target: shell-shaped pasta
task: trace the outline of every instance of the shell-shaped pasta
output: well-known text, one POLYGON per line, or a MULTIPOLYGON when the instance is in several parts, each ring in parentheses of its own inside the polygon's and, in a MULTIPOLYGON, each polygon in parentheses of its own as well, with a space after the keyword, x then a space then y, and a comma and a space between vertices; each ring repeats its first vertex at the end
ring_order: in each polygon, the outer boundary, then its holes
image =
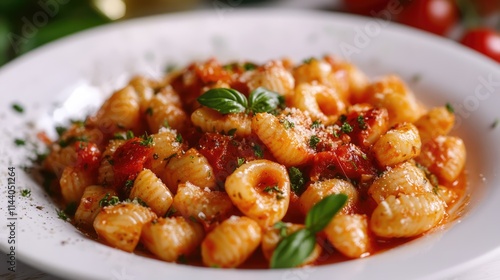
POLYGON ((290 182, 286 168, 278 163, 262 159, 264 160, 256 160, 245 163, 236 169, 232 174, 227 177, 225 184, 225 190, 236 207, 247 216, 258 222, 258 224, 264 228, 272 225, 282 219, 288 209, 290 198, 290 182))
POLYGON ((93 225, 100 239, 101 239, 113 247, 129 252, 132 252, 138 244, 140 238, 143 225, 157 218, 157 216, 150 209, 135 203, 121 203, 116 205, 104 207, 95 218, 93 225))
POLYGON ((359 258, 368 255, 371 249, 370 240, 368 232, 368 221, 366 215, 354 214, 353 215, 337 214, 332 220, 323 230, 326 235, 329 242, 339 251, 344 255, 350 258, 359 258))
POLYGON ((309 161, 313 152, 309 145, 309 141, 312 135, 309 127, 300 123, 307 123, 307 116, 303 114, 300 110, 290 110, 291 114, 287 115, 283 114, 278 117, 268 113, 257 113, 252 119, 252 130, 266 146, 279 163, 289 166, 295 166, 303 164, 309 161), (293 127, 290 125, 286 126, 287 122, 289 124, 294 123, 293 127))
POLYGON ((151 163, 151 170, 164 182, 166 181, 166 177, 168 172, 166 172, 166 167, 169 161, 178 154, 182 152, 184 145, 177 140, 177 131, 172 129, 167 129, 163 128, 156 134, 151 135, 153 139, 153 157, 151 163))
POLYGON ((403 194, 396 197, 392 195, 388 197, 377 206, 372 214, 370 222, 370 228, 377 236, 386 238, 401 237, 412 237, 423 233, 437 225, 445 216, 445 205, 439 197, 433 193, 424 193, 415 196, 403 194))
POLYGON ((200 224, 188 220, 183 217, 171 217, 169 218, 160 218, 145 224, 143 227, 141 235, 141 242, 149 251, 162 260, 169 262, 175 262, 182 256, 186 256, 192 254, 201 243, 204 237, 204 230, 200 224))
POLYGON ((97 185, 92 185, 87 187, 86 187, 74 216, 76 226, 84 228, 92 228, 94 220, 97 215, 101 209, 99 203, 107 194, 109 197, 118 195, 113 189, 105 188, 101 186, 97 185))
POLYGON ((417 128, 413 124, 407 123, 403 123, 397 125, 388 131, 377 140, 372 148, 375 156, 379 163, 384 166, 391 166, 413 158, 419 155, 421 151, 421 142, 417 128))
POLYGON ((409 195, 414 194, 419 194, 427 192, 432 192, 433 187, 427 179, 423 171, 412 163, 408 162, 404 162, 386 171, 374 181, 368 190, 368 192, 378 204, 390 195, 396 196, 400 194, 405 194, 409 195))
POLYGON ((308 112, 313 120, 319 120, 325 123, 335 119, 341 114, 345 112, 346 106, 344 102, 336 91, 332 88, 327 87, 323 85, 312 83, 302 83, 296 87, 290 101, 292 106, 304 111, 308 112))
POLYGON ((183 216, 188 218, 190 217, 205 223, 210 223, 220 221, 228 217, 234 208, 234 207, 227 193, 219 191, 212 191, 207 188, 201 188, 190 183, 189 181, 184 184, 180 184, 177 193, 174 198, 173 205, 174 209, 183 216))
POLYGON ((205 107, 200 107, 192 113, 191 118, 192 123, 196 126, 201 128, 202 131, 207 132, 214 132, 227 133, 230 131, 235 130, 235 135, 243 137, 247 136, 251 134, 251 119, 247 113, 228 114, 224 115, 212 109, 205 107))
POLYGON ((207 266, 212 266, 224 268, 233 268, 238 266, 244 262, 255 250, 260 244, 262 236, 262 231, 259 225, 253 220, 247 217, 242 217, 232 216, 219 225, 206 236, 201 245, 201 251, 203 263, 207 266))
POLYGON ((181 107, 176 104, 177 95, 173 90, 168 91, 164 94, 157 94, 150 99, 148 106, 146 110, 146 118, 150 131, 155 133, 159 131, 162 127, 168 126, 178 130, 181 130, 185 128, 188 120, 188 116, 181 107))
POLYGON ((162 181, 149 169, 145 169, 137 175, 129 195, 130 199, 139 198, 147 204, 151 209, 154 213, 161 217, 165 215, 172 204, 173 200, 172 194, 162 181))
POLYGON ((60 184, 61 194, 63 198, 66 203, 78 203, 83 195, 84 191, 87 186, 92 185, 96 183, 96 178, 90 173, 84 170, 71 166, 67 166, 64 170, 59 181, 60 184))
POLYGON ((347 195, 348 199, 345 205, 340 211, 340 213, 347 213, 351 212, 353 207, 357 204, 358 200, 358 193, 355 187, 349 182, 345 180, 339 179, 327 179, 329 180, 319 181, 309 185, 299 198, 299 204, 301 211, 305 214, 317 203, 325 197, 329 195, 342 193, 347 195))
POLYGON ((296 84, 305 83, 310 83, 315 81, 321 84, 329 86, 331 85, 330 76, 332 72, 332 66, 328 63, 322 60, 316 59, 313 58, 306 62, 293 69, 293 75, 295 79, 296 84))
MULTIPOLYGON (((366 90, 370 83, 368 77, 357 67, 353 64, 346 61, 340 61, 332 63, 332 71, 333 79, 332 83, 337 83, 342 85, 347 83, 347 90, 344 90, 346 99, 351 101, 353 104, 363 102, 365 98, 366 90)), ((328 60, 328 56, 324 59, 328 60)))
POLYGON ((130 80, 129 85, 133 87, 135 90, 139 99, 140 108, 141 113, 145 113, 147 109, 148 104, 150 100, 154 95, 155 94, 154 89, 157 85, 155 81, 148 79, 142 76, 135 76, 130 80))
POLYGON ((125 140, 110 140, 102 156, 101 162, 98 171, 98 176, 97 181, 100 185, 105 186, 113 186, 114 182, 114 174, 112 162, 112 156, 118 147, 125 143, 125 140))
POLYGON ((447 209, 448 208, 457 202, 459 195, 456 191, 449 187, 441 185, 440 184, 436 190, 437 194, 443 201, 446 205, 447 209))
POLYGON ((64 170, 67 166, 75 166, 77 159, 77 154, 75 149, 72 145, 62 148, 53 149, 48 155, 46 159, 44 160, 43 165, 44 168, 54 173, 59 178, 60 178, 64 170))
POLYGON ((442 136, 446 135, 450 132, 453 127, 455 119, 455 115, 444 107, 437 107, 430 110, 425 114, 420 117, 414 124, 417 128, 419 132, 420 137, 423 143, 424 143, 438 136, 442 136))
POLYGON ((164 181, 170 190, 175 193, 177 190, 178 184, 187 182, 188 181, 197 186, 204 188, 214 189, 216 186, 216 182, 213 170, 207 159, 194 148, 189 149, 189 150, 170 159, 164 171, 164 181))
POLYGON ((412 123, 418 119, 421 114, 421 109, 416 101, 413 93, 399 77, 393 75, 389 75, 373 83, 367 88, 367 95, 368 99, 367 102, 372 104, 376 107, 382 107, 387 109, 389 116, 389 126, 392 126, 398 123, 407 122, 412 123))
MULTIPOLYGON (((270 227, 263 231, 261 247, 264 257, 268 260, 270 260, 273 254, 275 249, 280 241, 284 238, 280 233, 280 229, 274 228, 275 227, 270 227)), ((311 254, 298 266, 302 266, 310 264, 316 261, 320 257, 322 250, 322 248, 317 242, 311 254)), ((304 225, 296 224, 286 223, 286 234, 288 235, 293 233, 305 227, 304 225)))
POLYGON ((254 71, 247 84, 250 91, 254 90, 259 87, 263 87, 271 91, 277 92, 282 95, 288 95, 293 89, 295 85, 295 81, 292 75, 283 65, 280 61, 271 61, 262 67, 254 71))
POLYGON ((126 86, 126 87, 114 93, 102 106, 97 113, 96 117, 96 121, 99 125, 99 128, 105 133, 114 133, 121 130, 131 130, 137 133, 141 133, 140 128, 141 125, 140 120, 141 115, 140 110, 139 98, 132 86, 126 86))
POLYGON ((450 182, 456 180, 462 171, 465 165, 466 155, 466 151, 464 143, 461 138, 450 136, 439 136, 423 144, 420 156, 416 158, 416 161, 426 167, 440 179, 450 182))

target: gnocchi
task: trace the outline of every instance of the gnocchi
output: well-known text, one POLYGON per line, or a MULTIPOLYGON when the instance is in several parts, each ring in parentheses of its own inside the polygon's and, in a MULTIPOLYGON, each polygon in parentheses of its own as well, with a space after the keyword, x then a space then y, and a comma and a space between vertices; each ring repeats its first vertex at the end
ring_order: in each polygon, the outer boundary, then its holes
POLYGON ((281 267, 275 263, 289 248, 288 257, 302 256, 292 264, 301 267, 367 257, 381 252, 380 241, 392 248, 407 238, 415 238, 453 219, 453 210, 467 195, 466 166, 466 149, 463 140, 451 133, 456 118, 448 105, 428 109, 418 102, 416 93, 398 76, 391 74, 372 81, 353 64, 331 55, 294 64, 290 59, 273 60, 262 64, 246 61, 223 64, 215 59, 193 63, 158 80, 136 76, 124 87, 114 92, 94 114, 60 132, 59 138, 49 145, 50 152, 41 165, 44 172, 54 178, 53 190, 63 208, 77 210, 69 215, 74 225, 104 243, 127 252, 141 251, 163 261, 222 268, 250 268, 281 267), (324 207, 323 201, 339 198, 346 202, 332 218, 314 214, 316 209, 324 207))

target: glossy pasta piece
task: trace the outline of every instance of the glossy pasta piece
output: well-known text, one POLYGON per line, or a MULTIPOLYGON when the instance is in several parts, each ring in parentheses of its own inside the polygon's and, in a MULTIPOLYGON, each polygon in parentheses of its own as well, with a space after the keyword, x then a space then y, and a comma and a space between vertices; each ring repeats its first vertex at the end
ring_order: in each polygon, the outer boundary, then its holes
POLYGON ((255 160, 243 164, 227 177, 225 184, 225 190, 236 207, 247 216, 258 222, 258 224, 264 228, 272 225, 282 219, 286 213, 288 209, 290 198, 290 182, 286 168, 280 164, 267 160, 255 160))
POLYGON ((177 192, 178 184, 184 183, 188 181, 199 187, 213 189, 216 187, 216 182, 213 170, 207 159, 193 147, 187 151, 171 158, 166 166, 164 173, 164 181, 168 187, 173 193, 177 192))
POLYGON ((165 184, 167 174, 166 167, 170 160, 177 155, 181 153, 184 148, 182 141, 179 141, 177 131, 172 129, 162 128, 158 133, 151 135, 153 139, 153 157, 151 161, 151 169, 165 184))
POLYGON ((93 174, 81 169, 71 166, 67 166, 64 170, 59 181, 61 192, 63 198, 66 203, 78 203, 83 195, 84 191, 87 186, 92 185, 96 183, 96 179, 93 174))
POLYGON ((226 134, 231 131, 235 131, 234 135, 242 137, 249 136, 251 133, 251 119, 249 115, 245 113, 241 113, 229 114, 224 115, 212 109, 205 107, 201 107, 194 111, 191 116, 191 120, 194 125, 200 128, 204 132, 217 132, 221 133, 226 134))
POLYGON ((438 136, 442 136, 446 135, 450 132, 453 127, 455 120, 455 115, 444 107, 437 107, 430 110, 425 114, 418 119, 414 124, 417 128, 419 132, 420 137, 423 143, 424 143, 438 136))
POLYGON ((232 211, 233 211, 234 207, 227 193, 219 191, 213 191, 207 188, 201 188, 190 183, 189 181, 184 184, 180 184, 177 193, 174 198, 173 203, 173 208, 184 217, 188 218, 192 218, 205 223, 211 223, 221 221, 229 216, 232 211))
POLYGON ((415 160, 426 167, 440 179, 450 182, 456 180, 464 168, 466 159, 466 151, 464 143, 461 138, 450 136, 439 136, 427 142, 422 146, 422 150, 419 157, 415 160))
POLYGON ((414 196, 403 194, 396 197, 392 195, 388 197, 377 206, 372 214, 370 222, 370 228, 377 236, 386 238, 403 237, 411 237, 416 236, 425 232, 437 225, 445 216, 445 205, 441 199, 435 193, 425 193, 414 196))
POLYGON ((295 81, 292 75, 283 65, 281 61, 272 61, 254 71, 247 84, 250 91, 257 89, 259 87, 263 87, 271 91, 277 92, 282 95, 288 95, 292 91, 295 86, 295 81))
POLYGON ((411 159, 419 155, 421 150, 421 142, 417 128, 413 124, 407 123, 403 123, 397 125, 379 138, 372 148, 375 157, 380 164, 384 166, 391 166, 411 159))
POLYGON ((332 220, 323 231, 326 235, 329 242, 339 251, 344 255, 350 258, 359 258, 368 255, 371 249, 370 240, 368 230, 368 220, 365 215, 355 214, 352 215, 338 214, 332 220))
POLYGON ((332 65, 332 69, 333 83, 338 83, 343 90, 346 100, 350 100, 352 104, 363 102, 365 99, 366 90, 370 84, 370 81, 366 75, 357 67, 354 64, 347 61, 336 59, 326 56, 325 59, 327 61, 332 65))
POLYGON ((260 226, 253 220, 247 217, 233 216, 223 222, 213 230, 206 236, 201 245, 201 251, 203 263, 207 266, 213 267, 230 268, 238 267, 241 264, 251 255, 260 244, 262 236, 262 231, 260 226))
POLYGON ((60 178, 64 170, 68 166, 75 166, 77 159, 77 154, 75 148, 71 145, 63 148, 58 147, 52 150, 44 161, 43 164, 43 168, 52 172, 56 175, 56 177, 60 178))
POLYGON ((435 189, 435 190, 437 194, 446 205, 447 209, 448 208, 456 203, 459 197, 459 194, 452 188, 446 186, 440 185, 435 189))
POLYGON ((188 220, 183 217, 171 217, 169 218, 160 218, 147 223, 144 225, 141 233, 141 242, 149 251, 162 260, 169 262, 175 262, 182 256, 187 256, 193 253, 201 243, 204 237, 204 230, 200 224, 188 220))
POLYGON ((420 116, 422 114, 421 109, 416 100, 413 93, 399 77, 393 75, 389 75, 373 83, 367 88, 367 100, 362 102, 367 102, 372 104, 376 107, 382 107, 387 109, 389 116, 389 126, 392 126, 398 123, 407 122, 411 123, 417 120, 420 116))
POLYGON ((131 86, 126 86, 126 87, 114 93, 103 105, 96 114, 96 122, 103 133, 111 134, 120 131, 129 130, 139 134, 141 133, 141 123, 140 121, 141 117, 139 99, 133 87, 131 86))
POLYGON ((292 106, 297 108, 303 111, 307 111, 313 120, 318 120, 324 123, 331 121, 337 118, 340 114, 345 113, 346 105, 337 92, 332 88, 326 87, 326 86, 313 83, 302 83, 296 87, 290 101, 292 106))
POLYGON ((76 226, 84 228, 92 228, 94 220, 97 215, 101 211, 100 202, 107 194, 109 198, 117 195, 113 189, 105 188, 101 186, 97 185, 92 185, 87 187, 86 187, 74 216, 76 226))
POLYGON ((138 244, 140 238, 143 225, 157 218, 156 214, 147 208, 135 203, 121 203, 116 205, 104 207, 95 218, 93 225, 100 239, 104 241, 111 246, 127 252, 132 252, 138 244))
POLYGON ((146 118, 150 131, 156 133, 163 127, 170 127, 177 130, 181 130, 185 128, 188 120, 188 116, 180 106, 176 104, 177 95, 172 89, 163 94, 157 94, 150 99, 146 112, 146 118))
MULTIPOLYGON (((284 237, 304 228, 304 225, 287 223, 285 225, 286 229, 284 230, 285 236, 281 235, 281 230, 274 227, 270 227, 264 230, 262 237, 262 242, 261 247, 265 258, 269 261, 271 258, 278 244, 284 237)), ((303 266, 314 263, 320 256, 322 252, 322 248, 317 242, 311 254, 298 266, 303 266)))
POLYGON ((139 99, 140 110, 143 115, 147 110, 149 102, 156 92, 154 88, 158 85, 155 81, 142 76, 135 76, 130 80, 129 85, 134 88, 139 99))
POLYGON ((304 164, 310 160, 313 152, 309 145, 309 141, 312 135, 310 128, 311 120, 300 111, 291 109, 289 114, 283 114, 278 117, 268 113, 257 113, 252 119, 252 130, 266 146, 271 152, 278 162, 288 167, 304 164))
POLYGON ((173 200, 172 194, 162 181, 149 169, 145 169, 139 173, 134 181, 134 183, 129 195, 130 199, 139 198, 147 204, 151 209, 154 213, 161 217, 165 215, 172 204, 173 200))
POLYGON ((113 162, 112 157, 117 148, 123 144, 126 140, 110 140, 102 156, 101 162, 98 171, 98 176, 97 181, 100 185, 105 186, 114 186, 114 179, 113 162))
POLYGON ((433 187, 427 179, 423 171, 412 163, 408 162, 403 162, 386 171, 374 181, 368 190, 368 193, 378 204, 390 195, 396 196, 400 194, 414 195, 433 191, 433 187))
POLYGON ((358 193, 355 187, 349 182, 345 180, 339 179, 327 179, 329 180, 319 181, 309 185, 299 198, 299 203, 300 209, 304 215, 317 203, 325 197, 332 194, 337 194, 342 193, 347 195, 348 199, 345 205, 340 211, 342 213, 348 213, 352 211, 353 207, 357 204, 358 200, 358 193))
POLYGON ((295 79, 297 85, 301 83, 309 83, 316 82, 320 84, 328 86, 332 86, 331 76, 332 72, 332 65, 323 60, 312 58, 307 61, 301 64, 294 69, 293 70, 293 75, 295 79))

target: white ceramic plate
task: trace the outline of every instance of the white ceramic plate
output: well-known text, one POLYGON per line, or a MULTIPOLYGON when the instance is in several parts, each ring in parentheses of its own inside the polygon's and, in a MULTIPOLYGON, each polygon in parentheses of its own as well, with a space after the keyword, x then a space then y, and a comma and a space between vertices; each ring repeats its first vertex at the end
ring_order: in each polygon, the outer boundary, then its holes
MULTIPOLYGON (((495 172, 500 164, 499 127, 491 130, 490 126, 500 115, 500 69, 498 65, 452 42, 386 22, 323 12, 215 9, 209 11, 149 18, 114 24, 72 36, 34 51, 0 69, 1 120, 0 157, 2 182, 0 201, 2 225, 7 223, 7 166, 16 166, 17 189, 31 189, 31 197, 16 196, 16 257, 39 269, 64 278, 108 279, 259 279, 408 279, 434 279, 460 272, 484 260, 500 247, 500 224, 497 217, 500 212, 500 180, 495 172), (25 149, 15 147, 12 139, 29 137, 39 130, 52 130, 54 124, 70 117, 80 117, 99 104, 104 96, 124 82, 129 75, 139 73, 156 76, 169 64, 182 65, 190 61, 215 56, 222 60, 247 59, 259 61, 286 56, 298 60, 327 53, 339 55, 351 60, 371 76, 396 73, 405 78, 421 100, 432 107, 452 102, 457 110, 458 127, 454 132, 464 138, 468 149, 468 171, 471 188, 470 201, 465 215, 451 226, 389 251, 366 258, 332 265, 303 269, 281 270, 227 270, 193 267, 162 262, 127 253, 102 245, 83 236, 71 225, 57 218, 55 207, 42 188, 21 170, 20 166, 27 163, 25 149), (24 105, 25 113, 20 115, 11 109, 13 102, 24 105)), ((5 253, 9 251, 8 228, 0 226, 0 249, 5 253)))

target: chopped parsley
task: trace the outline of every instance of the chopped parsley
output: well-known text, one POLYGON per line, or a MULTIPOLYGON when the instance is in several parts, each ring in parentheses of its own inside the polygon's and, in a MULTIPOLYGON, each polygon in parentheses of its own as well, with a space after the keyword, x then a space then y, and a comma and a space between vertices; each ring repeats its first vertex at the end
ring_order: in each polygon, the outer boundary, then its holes
POLYGON ((126 179, 125 186, 127 189, 131 189, 132 188, 134 184, 134 180, 128 179, 127 181, 126 179))
POLYGON ((174 207, 170 207, 166 214, 165 213, 165 217, 170 217, 174 215, 177 211, 174 207))
POLYGON ((245 64, 244 62, 243 68, 246 72, 247 71, 253 70, 257 68, 257 65, 253 63, 247 62, 245 64))
POLYGON ((22 139, 15 139, 14 142, 16 146, 24 146, 26 143, 26 141, 22 139))
POLYGON ((455 111, 454 112, 454 108, 450 103, 446 103, 445 108, 446 106, 447 111, 453 114, 455 111))
POLYGON ((101 207, 112 206, 117 204, 120 202, 118 197, 116 196, 110 196, 110 193, 107 193, 99 202, 99 206, 101 207))
POLYGON ((273 185, 275 186, 266 186, 263 190, 264 192, 271 193, 276 192, 282 194, 284 193, 276 186, 278 185, 273 185))
POLYGON ((239 167, 245 163, 245 158, 242 158, 238 157, 237 160, 237 166, 239 167))
POLYGON ((347 122, 344 122, 341 127, 341 131, 344 133, 349 133, 353 131, 353 129, 351 125, 347 122))
POLYGON ((315 120, 311 125, 311 129, 313 129, 320 128, 322 124, 321 121, 317 120, 315 120))
POLYGON ((19 113, 23 113, 24 112, 24 108, 19 104, 18 103, 14 103, 13 105, 12 103, 12 109, 19 113))
POLYGON ((81 136, 72 136, 66 139, 62 139, 58 142, 59 146, 63 148, 68 146, 76 142, 88 142, 89 140, 87 136, 83 135, 81 136))
POLYGON ((183 143, 183 138, 181 134, 177 134, 175 140, 175 141, 179 143, 183 143))
POLYGON ((129 130, 126 132, 126 138, 127 140, 130 139, 134 138, 135 136, 133 132, 129 130))
POLYGON ((299 168, 295 167, 290 167, 288 170, 291 186, 292 191, 299 195, 304 191, 305 184, 306 182, 303 174, 299 168))
POLYGON ((55 129, 58 135, 58 136, 62 136, 67 129, 65 127, 61 126, 56 126, 55 129))
POLYGON ((290 121, 286 119, 282 119, 278 121, 285 127, 283 128, 287 129, 294 128, 295 127, 295 123, 290 121))
POLYGON ((361 115, 360 114, 357 118, 357 121, 360 129, 363 130, 367 129, 367 125, 366 124, 363 116, 361 115))
POLYGON ((140 142, 139 141, 140 145, 149 147, 153 145, 154 141, 153 142, 153 137, 151 136, 146 136, 146 134, 140 142))
POLYGON ((168 120, 164 120, 163 124, 161 125, 166 128, 170 128, 170 124, 169 124, 168 120))
POLYGON ((64 211, 65 210, 60 210, 56 209, 56 211, 58 218, 64 221, 67 221, 69 219, 67 215, 64 211))
POLYGON ((255 144, 253 147, 254 153, 257 158, 263 158, 264 154, 263 156, 263 151, 261 147, 260 146, 260 145, 255 144))
POLYGON ((316 135, 312 135, 309 141, 309 146, 314 149, 316 149, 317 145, 320 141, 320 138, 316 135))
POLYGON ((124 202, 129 203, 139 204, 140 205, 144 207, 148 207, 148 206, 141 198, 137 197, 136 197, 132 199, 129 199, 131 198, 124 200, 124 202))
POLYGON ((27 189, 23 189, 22 191, 21 189, 21 193, 20 191, 22 197, 30 197, 31 195, 31 190, 27 189))
POLYGON ((305 59, 303 61, 304 64, 309 64, 314 60, 316 60, 316 58, 312 57, 305 59))

